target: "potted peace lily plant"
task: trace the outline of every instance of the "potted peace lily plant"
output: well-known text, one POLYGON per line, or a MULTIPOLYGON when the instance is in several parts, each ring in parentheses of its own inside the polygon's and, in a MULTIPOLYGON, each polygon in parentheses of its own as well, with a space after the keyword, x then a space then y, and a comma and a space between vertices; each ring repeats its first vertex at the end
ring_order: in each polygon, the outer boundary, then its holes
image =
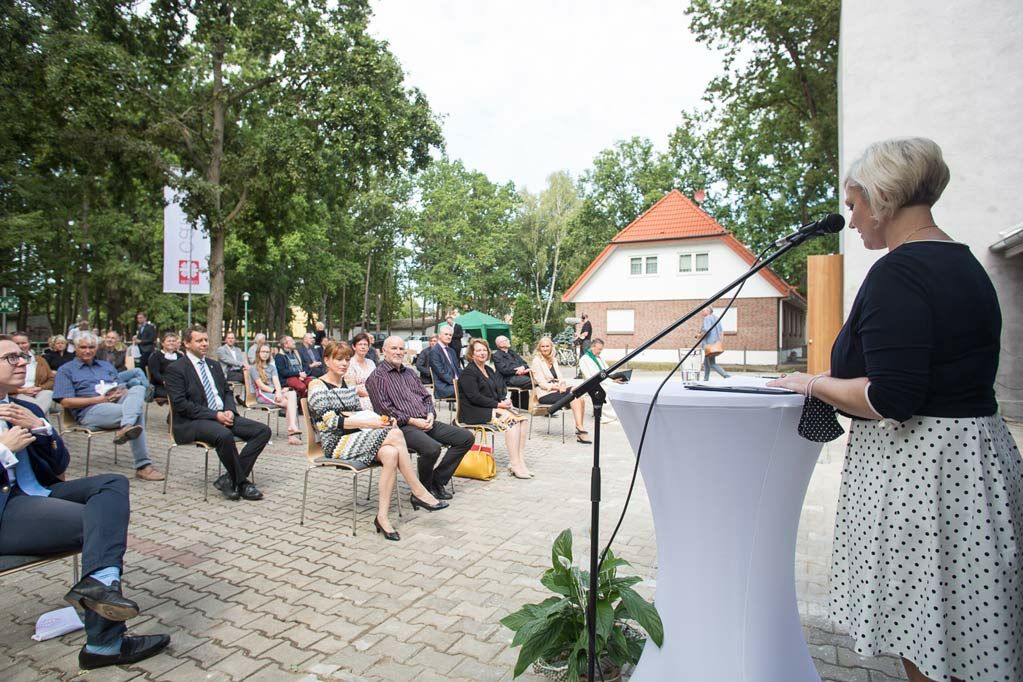
MULTIPOLYGON (((540 582, 555 594, 539 603, 528 604, 502 619, 501 623, 515 632, 512 645, 521 647, 514 671, 516 678, 532 664, 535 671, 553 680, 577 682, 585 677, 589 640, 586 619, 589 574, 573 564, 571 532, 568 528, 559 534, 552 547, 552 567, 543 574, 540 582)), ((596 650, 602 678, 605 682, 620 679, 622 665, 638 663, 646 638, 632 624, 640 626, 658 647, 663 643, 663 626, 655 607, 631 588, 642 579, 636 576, 618 576, 617 569, 631 564, 609 551, 600 566, 598 577, 596 650)))

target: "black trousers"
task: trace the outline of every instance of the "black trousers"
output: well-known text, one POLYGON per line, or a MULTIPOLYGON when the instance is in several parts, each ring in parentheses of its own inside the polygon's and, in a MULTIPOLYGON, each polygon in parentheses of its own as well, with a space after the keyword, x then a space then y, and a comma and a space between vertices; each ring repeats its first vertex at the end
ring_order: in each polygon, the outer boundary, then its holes
POLYGON ((240 383, 244 383, 244 370, 239 368, 232 368, 227 371, 225 377, 227 381, 231 382, 240 383))
POLYGON ((176 442, 183 443, 194 441, 202 441, 213 445, 221 462, 235 484, 247 479, 257 459, 271 438, 272 432, 268 425, 236 415, 232 427, 227 427, 214 420, 197 420, 174 425, 174 437, 176 442), (246 442, 245 446, 239 454, 235 441, 235 436, 246 442))
POLYGON ((401 428, 406 440, 408 448, 418 453, 418 475, 420 480, 427 489, 442 488, 447 485, 464 456, 473 445, 475 439, 471 431, 448 424, 435 421, 432 429, 427 431, 408 425, 401 428), (449 446, 444 458, 437 464, 443 445, 449 446))
MULTIPOLYGON (((129 486, 126 477, 116 474, 104 474, 58 483, 50 487, 52 494, 48 497, 27 496, 16 488, 9 498, 0 521, 0 554, 42 555, 82 549, 82 573, 86 576, 101 568, 112 567, 123 568, 123 558, 126 548, 128 522, 130 513, 129 486)), ((115 643, 127 629, 123 622, 110 621, 87 609, 84 613, 88 644, 107 645, 115 643)))

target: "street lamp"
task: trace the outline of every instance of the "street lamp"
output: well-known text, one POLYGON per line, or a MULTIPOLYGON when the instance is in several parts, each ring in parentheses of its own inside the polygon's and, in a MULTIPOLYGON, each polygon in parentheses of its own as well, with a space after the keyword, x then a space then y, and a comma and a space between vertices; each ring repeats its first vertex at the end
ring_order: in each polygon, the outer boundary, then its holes
POLYGON ((250 298, 250 292, 243 292, 242 297, 244 304, 244 351, 247 356, 249 335, 248 328, 248 306, 250 298))

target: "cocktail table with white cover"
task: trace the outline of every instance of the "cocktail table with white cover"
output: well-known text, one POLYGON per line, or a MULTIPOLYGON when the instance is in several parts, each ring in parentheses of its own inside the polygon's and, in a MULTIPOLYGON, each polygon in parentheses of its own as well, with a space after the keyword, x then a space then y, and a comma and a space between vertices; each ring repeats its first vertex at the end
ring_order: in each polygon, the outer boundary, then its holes
MULTIPOLYGON (((803 637, 796 601, 794 577, 795 548, 802 503, 821 445, 799 437, 797 427, 804 398, 800 395, 764 395, 686 390, 677 379, 663 389, 650 420, 640 466, 653 514, 657 545, 657 581, 655 602, 664 624, 664 644, 660 649, 648 641, 632 681, 689 680, 731 682, 820 682, 803 637)), ((646 413, 658 381, 618 385, 607 382, 607 392, 634 451, 638 446, 646 413)), ((767 382, 743 376, 732 380, 746 384, 767 382)))

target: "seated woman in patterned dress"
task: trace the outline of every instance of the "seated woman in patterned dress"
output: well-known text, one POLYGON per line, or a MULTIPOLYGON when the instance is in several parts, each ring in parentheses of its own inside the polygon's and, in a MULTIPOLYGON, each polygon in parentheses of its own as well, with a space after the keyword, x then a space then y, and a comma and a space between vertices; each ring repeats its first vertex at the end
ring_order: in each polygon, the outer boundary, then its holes
POLYGON ((403 434, 391 420, 363 411, 357 390, 346 385, 344 377, 348 370, 353 351, 347 343, 327 341, 323 355, 327 373, 310 383, 307 397, 311 421, 320 436, 325 456, 368 466, 376 460, 383 464, 378 486, 378 512, 374 522, 375 528, 389 540, 400 540, 400 536, 393 528, 388 519, 389 505, 396 481, 396 475, 399 470, 410 488, 414 503, 431 511, 445 508, 447 504, 436 499, 420 482, 413 467, 403 434))
POLYGON ((524 452, 527 433, 525 425, 527 417, 515 411, 507 394, 505 383, 502 375, 486 364, 491 358, 491 351, 486 339, 478 338, 470 341, 466 354, 469 361, 458 379, 460 419, 464 424, 487 424, 504 432, 509 455, 509 474, 520 479, 532 478, 524 459, 524 452))
POLYGON ((273 360, 270 346, 262 342, 256 349, 254 363, 248 367, 252 384, 258 402, 267 405, 272 405, 285 408, 288 425, 288 445, 301 445, 300 432, 297 421, 298 401, 296 392, 292 389, 281 385, 275 362, 273 360))

